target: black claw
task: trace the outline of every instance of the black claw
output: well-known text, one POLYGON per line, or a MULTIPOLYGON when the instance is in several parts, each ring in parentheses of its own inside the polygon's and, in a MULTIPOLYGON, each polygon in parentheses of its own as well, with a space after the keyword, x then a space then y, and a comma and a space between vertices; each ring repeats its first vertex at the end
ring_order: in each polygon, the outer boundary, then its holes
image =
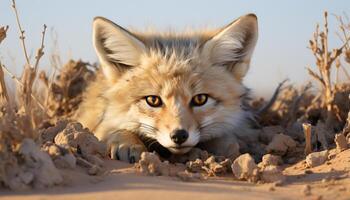
POLYGON ((134 156, 131 156, 129 159, 129 163, 133 164, 133 162, 134 164, 136 160, 134 156))
POLYGON ((120 158, 118 154, 118 153, 117 151, 115 155, 116 155, 117 160, 120 160, 120 158))

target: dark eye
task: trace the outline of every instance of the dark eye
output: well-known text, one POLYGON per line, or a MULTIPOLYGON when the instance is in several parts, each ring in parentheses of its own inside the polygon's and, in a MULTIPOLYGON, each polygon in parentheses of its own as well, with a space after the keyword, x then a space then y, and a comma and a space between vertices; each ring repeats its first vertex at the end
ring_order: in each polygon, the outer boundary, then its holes
POLYGON ((151 95, 150 96, 146 96, 145 99, 148 105, 152 107, 158 107, 162 106, 163 103, 162 102, 161 98, 159 96, 151 95))
POLYGON ((206 94, 199 94, 195 96, 192 99, 190 104, 192 105, 190 106, 200 106, 204 105, 207 101, 208 99, 208 95, 206 94))

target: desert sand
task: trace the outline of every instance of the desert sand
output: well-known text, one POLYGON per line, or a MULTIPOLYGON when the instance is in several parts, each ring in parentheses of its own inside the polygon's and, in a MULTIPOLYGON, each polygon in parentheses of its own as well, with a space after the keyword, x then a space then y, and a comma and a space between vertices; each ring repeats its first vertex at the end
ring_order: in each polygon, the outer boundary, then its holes
POLYGON ((133 165, 118 161, 110 160, 105 160, 106 172, 100 176, 88 176, 82 167, 74 170, 60 170, 65 178, 64 185, 46 189, 38 189, 22 192, 18 192, 2 189, 0 192, 0 199, 7 199, 16 200, 23 199, 27 200, 38 199, 44 200, 69 199, 84 199, 88 200, 93 199, 152 199, 156 200, 161 199, 189 199, 193 198, 200 199, 307 199, 350 199, 350 149, 339 153, 330 153, 331 159, 321 166, 306 169, 303 160, 292 166, 284 166, 284 174, 287 178, 285 182, 281 185, 273 183, 263 184, 257 184, 234 180, 233 176, 219 177, 211 177, 204 179, 187 182, 182 181, 175 177, 153 176, 148 176, 138 173, 133 165))

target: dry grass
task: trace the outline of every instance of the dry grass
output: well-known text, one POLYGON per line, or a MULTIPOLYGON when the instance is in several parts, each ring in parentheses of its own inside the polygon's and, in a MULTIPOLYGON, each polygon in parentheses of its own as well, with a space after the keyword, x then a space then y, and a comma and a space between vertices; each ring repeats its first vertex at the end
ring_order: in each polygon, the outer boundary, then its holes
POLYGON ((338 18, 341 25, 341 29, 344 34, 343 44, 340 47, 330 50, 328 42, 329 40, 328 15, 325 11, 324 16, 323 30, 319 31, 319 25, 317 25, 314 34, 313 38, 309 42, 309 46, 314 56, 316 61, 316 65, 318 69, 318 73, 309 68, 308 69, 309 74, 321 84, 323 97, 323 105, 327 110, 327 125, 330 126, 332 122, 334 117, 339 117, 333 115, 338 113, 339 107, 338 109, 334 102, 335 95, 337 91, 337 87, 336 82, 331 79, 332 75, 331 73, 334 68, 334 64, 338 70, 339 69, 340 63, 340 56, 343 55, 348 56, 344 52, 348 47, 349 40, 350 38, 347 36, 345 26, 341 18, 338 18))

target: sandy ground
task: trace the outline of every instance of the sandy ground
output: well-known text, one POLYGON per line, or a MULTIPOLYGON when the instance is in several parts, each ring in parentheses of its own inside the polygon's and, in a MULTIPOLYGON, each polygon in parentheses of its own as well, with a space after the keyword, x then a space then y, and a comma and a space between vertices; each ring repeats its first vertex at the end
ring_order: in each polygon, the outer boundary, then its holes
POLYGON ((300 162, 292 166, 286 166, 284 173, 287 177, 286 183, 281 186, 277 186, 274 184, 256 184, 233 180, 233 177, 217 177, 191 182, 184 182, 174 177, 159 177, 146 176, 135 172, 134 166, 121 162, 108 160, 105 165, 109 168, 108 173, 102 176, 88 176, 81 168, 74 171, 62 171, 65 176, 65 185, 48 189, 40 189, 22 192, 16 192, 4 190, 0 190, 0 199, 9 199, 16 200, 23 199, 27 200, 38 199, 42 200, 47 199, 53 200, 60 199, 68 200, 69 199, 85 200, 94 199, 151 199, 155 200, 162 199, 187 199, 195 198, 196 200, 205 199, 272 199, 350 199, 350 149, 337 154, 331 152, 331 159, 323 165, 311 169, 305 168, 304 162, 300 162))

